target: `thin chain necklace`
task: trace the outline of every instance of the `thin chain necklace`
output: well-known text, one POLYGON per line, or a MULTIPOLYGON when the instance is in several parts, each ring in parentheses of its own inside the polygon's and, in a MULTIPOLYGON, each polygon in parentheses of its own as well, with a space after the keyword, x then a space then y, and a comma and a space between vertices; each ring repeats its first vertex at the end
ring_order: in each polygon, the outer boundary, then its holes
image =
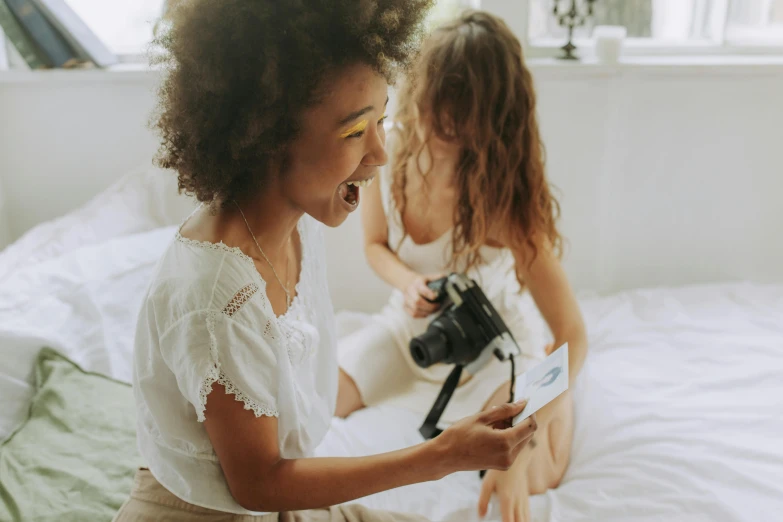
MULTIPOLYGON (((292 301, 290 293, 287 284, 284 284, 278 275, 273 265, 261 247, 256 238, 241 208, 236 201, 233 201, 243 218, 245 222, 249 232, 261 254, 269 265, 275 277, 285 292, 286 298, 287 308, 290 308, 292 301)), ((287 268, 290 266, 288 255, 286 261, 287 268)), ((290 276, 290 270, 288 270, 289 274, 290 276)))

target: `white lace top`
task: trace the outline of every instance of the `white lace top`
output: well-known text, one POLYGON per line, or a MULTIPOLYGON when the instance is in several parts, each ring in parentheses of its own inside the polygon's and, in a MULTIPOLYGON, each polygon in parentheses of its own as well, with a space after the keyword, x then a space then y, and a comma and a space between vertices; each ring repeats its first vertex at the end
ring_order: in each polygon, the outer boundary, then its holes
POLYGON ((332 307, 327 288, 321 225, 307 215, 298 224, 303 253, 302 270, 294 301, 285 316, 276 317, 266 296, 265 285, 252 260, 238 249, 224 245, 189 240, 178 234, 160 261, 142 307, 136 333, 133 383, 137 406, 138 445, 143 458, 158 481, 179 498, 199 506, 232 513, 251 514, 234 501, 203 425, 206 399, 216 381, 257 416, 278 416, 278 442, 283 458, 300 458, 309 456, 325 435, 335 408, 338 377, 332 307))

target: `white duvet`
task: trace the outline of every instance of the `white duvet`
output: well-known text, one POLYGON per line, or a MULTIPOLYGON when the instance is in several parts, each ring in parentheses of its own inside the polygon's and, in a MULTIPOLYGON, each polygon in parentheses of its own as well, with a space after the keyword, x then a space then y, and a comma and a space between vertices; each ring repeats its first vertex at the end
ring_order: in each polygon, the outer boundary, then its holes
MULTIPOLYGON (((575 389, 576 430, 570 467, 560 488, 532 499, 536 521, 783 521, 783 286, 737 284, 628 292, 605 298, 580 300, 589 327, 590 354, 575 389)), ((171 227, 71 249, 55 258, 14 270, 14 276, 3 280, 0 289, 0 437, 4 437, 23 418, 30 396, 32 362, 40 346, 58 348, 88 369, 103 372, 121 379, 129 380, 133 322, 153 264, 174 232, 171 227)), ((401 410, 377 408, 359 412, 346 421, 337 421, 318 452, 324 455, 359 455, 394 449, 418 442, 418 416, 401 410)), ((434 520, 473 521, 480 483, 475 473, 462 473, 438 482, 407 487, 361 500, 369 506, 421 513, 434 520)))

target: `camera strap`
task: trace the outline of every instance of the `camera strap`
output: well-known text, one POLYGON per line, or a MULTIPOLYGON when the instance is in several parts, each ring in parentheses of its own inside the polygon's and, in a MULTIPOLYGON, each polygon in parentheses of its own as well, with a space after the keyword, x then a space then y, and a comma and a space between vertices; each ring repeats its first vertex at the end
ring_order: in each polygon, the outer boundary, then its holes
POLYGON ((456 365, 446 380, 433 406, 419 430, 422 436, 426 439, 431 439, 437 436, 442 432, 437 425, 446 407, 458 385, 463 371, 463 365, 456 365))

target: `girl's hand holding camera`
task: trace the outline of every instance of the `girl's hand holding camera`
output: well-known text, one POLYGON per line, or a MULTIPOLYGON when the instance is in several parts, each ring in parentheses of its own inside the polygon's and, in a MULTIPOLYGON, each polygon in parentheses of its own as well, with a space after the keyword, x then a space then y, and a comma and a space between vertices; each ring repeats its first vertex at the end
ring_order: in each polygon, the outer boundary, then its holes
POLYGON ((433 302, 437 297, 437 293, 427 286, 430 282, 440 279, 443 275, 432 275, 428 276, 422 275, 417 275, 406 288, 404 292, 404 309, 412 318, 424 318, 436 312, 441 307, 440 303, 433 302))

